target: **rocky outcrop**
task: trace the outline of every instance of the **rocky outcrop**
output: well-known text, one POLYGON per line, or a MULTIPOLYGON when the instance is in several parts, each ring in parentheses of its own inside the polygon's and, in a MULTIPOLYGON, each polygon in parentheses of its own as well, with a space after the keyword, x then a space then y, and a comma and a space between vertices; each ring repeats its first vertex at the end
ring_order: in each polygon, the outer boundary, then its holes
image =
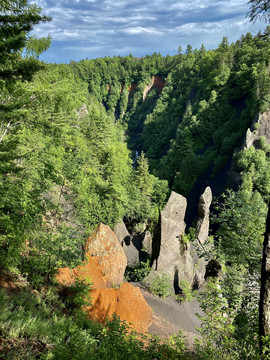
POLYGON ((127 265, 132 267, 138 265, 139 265, 140 259, 140 255, 139 255, 142 245, 135 242, 134 243, 134 238, 130 235, 123 221, 115 225, 114 232, 124 251, 127 258, 127 265))
POLYGON ((91 319, 104 323, 107 317, 111 317, 115 313, 119 316, 121 320, 131 323, 133 328, 139 332, 146 332, 151 323, 152 315, 152 310, 143 297, 140 290, 127 283, 123 283, 123 277, 127 262, 126 256, 123 249, 116 236, 108 226, 100 224, 96 232, 91 235, 87 241, 85 249, 85 260, 81 265, 74 269, 64 268, 60 269, 56 275, 57 282, 64 285, 72 285, 77 278, 81 280, 88 279, 93 282, 93 290, 89 291, 93 304, 85 309, 91 319))
POLYGON ((158 224, 154 230, 153 247, 153 252, 151 264, 155 270, 165 271, 171 275, 174 273, 173 264, 179 261, 179 241, 185 230, 185 224, 184 219, 187 203, 186 199, 182 196, 174 192, 173 191, 163 211, 161 211, 158 224))
POLYGON ((104 288, 107 286, 106 281, 100 268, 97 260, 91 257, 91 254, 86 254, 86 258, 82 265, 78 266, 74 269, 66 268, 62 268, 57 271, 56 278, 57 282, 63 285, 69 286, 74 284, 76 279, 86 279, 91 281, 93 285, 93 288, 104 288))
POLYGON ((120 284, 123 280, 124 273, 127 265, 127 261, 126 256, 117 238, 109 226, 105 225, 101 223, 95 233, 89 237, 86 246, 86 253, 96 260, 102 273, 107 286, 111 286, 113 284, 120 284))
POLYGON ((209 233, 209 211, 212 200, 212 192, 210 187, 207 187, 204 192, 201 196, 199 200, 198 210, 198 214, 199 218, 198 219, 196 232, 196 236, 201 245, 202 244, 207 240, 209 233))
POLYGON ((152 237, 151 232, 146 230, 144 233, 144 236, 142 242, 142 247, 143 251, 145 251, 148 257, 151 257, 152 253, 152 237))
POLYGON ((121 245, 122 246, 124 246, 124 244, 129 245, 131 241, 131 236, 128 231, 126 227, 124 222, 122 221, 115 225, 114 230, 113 230, 117 238, 121 245))
POLYGON ((83 278, 90 277, 94 288, 108 287, 119 284, 123 281, 124 274, 127 264, 127 260, 124 252, 118 240, 110 227, 101 223, 97 229, 88 239, 85 248, 85 260, 81 265, 74 269, 64 268, 60 269, 56 275, 57 279, 60 283, 65 283, 69 284, 72 283, 73 279, 77 277, 83 278))
POLYGON ((88 112, 87 105, 85 104, 83 104, 77 112, 77 115, 79 119, 80 120, 84 118, 89 115, 89 110, 88 112))
POLYGON ((153 243, 153 252, 151 261, 151 265, 153 269, 148 277, 147 281, 151 282, 152 278, 156 274, 167 274, 170 279, 172 291, 179 294, 181 291, 181 282, 188 282, 193 289, 198 288, 204 280, 204 265, 198 258, 193 244, 184 242, 182 238, 185 231, 185 224, 184 220, 187 203, 184 197, 174 192, 172 192, 167 204, 163 211, 161 211, 158 224, 154 230, 153 243))
POLYGON ((152 89, 157 89, 160 94, 161 92, 164 87, 166 83, 166 81, 162 80, 161 76, 157 75, 156 75, 151 78, 151 82, 148 84, 146 86, 143 93, 143 101, 144 101, 149 93, 152 89))
POLYGON ((137 233, 132 236, 128 231, 123 221, 122 221, 116 225, 114 229, 114 232, 123 248, 127 258, 127 262, 128 266, 133 267, 139 265, 141 261, 145 261, 151 257, 152 251, 152 237, 150 231, 145 230, 145 231, 137 233))
POLYGON ((250 148, 251 146, 255 146, 256 148, 256 143, 259 139, 262 136, 266 138, 267 142, 270 143, 270 110, 259 115, 255 120, 253 124, 253 127, 258 127, 257 129, 252 131, 249 128, 247 131, 245 140, 244 145, 245 148, 250 148))

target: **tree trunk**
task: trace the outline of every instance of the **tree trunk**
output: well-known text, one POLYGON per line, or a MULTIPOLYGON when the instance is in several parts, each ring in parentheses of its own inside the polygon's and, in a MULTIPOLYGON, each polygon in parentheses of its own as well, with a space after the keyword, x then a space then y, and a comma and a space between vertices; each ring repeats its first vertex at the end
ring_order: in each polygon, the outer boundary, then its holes
POLYGON ((266 225, 266 229, 264 237, 263 250, 263 255, 261 273, 261 288, 260 292, 259 315, 259 333, 260 337, 270 336, 270 203, 269 205, 267 218, 266 225))

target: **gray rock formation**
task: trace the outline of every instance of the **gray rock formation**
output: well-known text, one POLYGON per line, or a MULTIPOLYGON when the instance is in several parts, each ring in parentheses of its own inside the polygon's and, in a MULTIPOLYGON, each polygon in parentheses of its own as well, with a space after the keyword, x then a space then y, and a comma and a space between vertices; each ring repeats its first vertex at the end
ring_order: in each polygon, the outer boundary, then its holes
POLYGON ((182 240, 185 230, 185 224, 184 220, 187 203, 186 199, 179 194, 172 192, 164 210, 160 214, 159 221, 154 231, 152 253, 151 265, 153 269, 148 277, 147 281, 151 282, 151 279, 157 274, 167 274, 172 285, 172 289, 176 293, 181 292, 181 282, 183 281, 188 282, 193 289, 198 288, 204 280, 204 265, 198 258, 194 246, 189 243, 185 244, 182 240))
POLYGON ((155 270, 166 271, 166 273, 170 272, 169 267, 179 261, 179 242, 185 230, 185 224, 184 219, 187 203, 186 199, 182 195, 172 192, 170 197, 163 211, 161 211, 159 221, 154 231, 152 263, 155 270))
POLYGON ((137 236, 132 237, 129 233, 123 221, 122 221, 116 225, 114 229, 114 232, 118 240, 122 246, 127 258, 127 264, 132 267, 138 265, 139 265, 140 259, 140 252, 142 245, 142 239, 137 236))
POLYGON ((142 248, 150 257, 152 254, 152 236, 150 232, 150 231, 145 230, 147 231, 144 232, 144 236, 142 242, 142 248))
POLYGON ((79 110, 78 112, 77 110, 77 115, 80 120, 89 115, 89 110, 88 112, 87 105, 85 104, 83 104, 79 110))
POLYGON ((249 128, 247 131, 245 140, 244 145, 245 148, 250 148, 251 146, 255 146, 256 148, 256 141, 258 141, 260 137, 264 136, 269 144, 270 142, 270 110, 259 115, 255 120, 253 124, 253 127, 257 122, 258 126, 258 129, 253 131, 252 132, 249 128))
POLYGON ((128 245, 131 240, 131 236, 128 231, 123 221, 122 221, 115 225, 115 226, 113 230, 117 238, 121 245, 122 247, 124 243, 128 245))
POLYGON ((207 240, 209 233, 209 210, 212 200, 212 192, 210 187, 207 187, 204 192, 201 196, 199 200, 198 211, 198 216, 199 216, 197 224, 196 235, 197 240, 202 244, 207 240))

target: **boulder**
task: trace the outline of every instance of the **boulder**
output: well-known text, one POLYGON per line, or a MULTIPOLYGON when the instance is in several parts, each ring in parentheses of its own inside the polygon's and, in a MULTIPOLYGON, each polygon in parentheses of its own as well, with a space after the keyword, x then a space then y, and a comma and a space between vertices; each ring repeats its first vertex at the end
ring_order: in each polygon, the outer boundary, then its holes
POLYGON ((74 284, 76 279, 80 279, 89 280, 93 283, 93 288, 104 288, 107 286, 107 282, 101 270, 97 259, 92 258, 90 254, 86 254, 86 258, 84 262, 80 265, 73 269, 67 268, 62 268, 57 271, 56 278, 57 282, 64 285, 68 286, 74 284))
POLYGON ((89 278, 93 283, 93 288, 90 293, 92 304, 84 309, 88 314, 90 318, 102 323, 105 323, 107 317, 111 317, 115 313, 119 316, 121 320, 133 324, 130 326, 138 332, 146 332, 151 323, 152 316, 152 312, 151 308, 144 299, 139 288, 135 288, 130 284, 126 283, 122 283, 124 273, 127 263, 126 256, 123 249, 115 235, 109 227, 102 224, 100 224, 96 232, 91 235, 87 241, 86 248, 85 259, 83 263, 74 269, 64 268, 57 270, 56 278, 59 283, 65 285, 73 285, 76 279, 84 280, 89 278), (118 284, 118 288, 114 285, 118 284))
POLYGON ((115 313, 119 315, 121 320, 127 321, 127 323, 131 323, 131 327, 132 327, 138 332, 145 333, 148 329, 152 322, 152 310, 144 298, 139 288, 135 287, 128 283, 121 284, 119 291, 119 296, 118 305, 115 313))
POLYGON ((140 253, 142 246, 142 242, 141 238, 136 235, 132 237, 129 233, 123 221, 122 221, 115 226, 114 231, 115 234, 120 243, 123 248, 124 251, 127 259, 127 265, 131 267, 138 265, 139 265, 140 259, 140 253))
POLYGON ((198 210, 198 214, 199 218, 198 219, 196 232, 196 236, 201 245, 202 244, 207 240, 209 233, 209 211, 212 200, 212 192, 210 187, 207 187, 204 192, 201 196, 199 200, 198 210))
POLYGON ((116 312, 118 298, 119 296, 119 289, 111 288, 103 288, 99 289, 94 289, 90 291, 91 303, 93 304, 85 309, 85 310, 91 319, 103 324, 116 312))
POLYGON ((71 284, 75 278, 89 278, 93 283, 93 287, 96 288, 108 287, 113 285, 120 284, 123 280, 124 274, 127 264, 126 256, 118 240, 110 227, 101 223, 96 231, 88 238, 85 249, 85 260, 81 265, 74 269, 64 268, 60 269, 56 275, 56 277, 59 283, 64 283, 67 285, 71 284))
POLYGON ((124 222, 122 221, 115 225, 114 230, 113 230, 117 238, 121 245, 122 247, 124 244, 129 245, 131 241, 131 236, 128 231, 124 222))
POLYGON ((126 321, 130 326, 132 328, 138 332, 143 333, 147 332, 152 320, 152 309, 147 303, 142 294, 140 289, 135 287, 128 283, 123 283, 119 289, 108 288, 104 289, 96 289, 91 291, 92 302, 92 306, 87 308, 86 311, 90 318, 104 324, 107 318, 111 318, 114 313, 117 314, 122 321, 126 321))
POLYGON ((89 237, 85 248, 86 252, 88 258, 92 257, 97 261, 99 268, 108 287, 112 285, 120 284, 123 280, 124 273, 127 265, 127 259, 123 249, 120 244, 117 238, 109 226, 105 225, 101 223, 98 228, 96 232, 89 237))

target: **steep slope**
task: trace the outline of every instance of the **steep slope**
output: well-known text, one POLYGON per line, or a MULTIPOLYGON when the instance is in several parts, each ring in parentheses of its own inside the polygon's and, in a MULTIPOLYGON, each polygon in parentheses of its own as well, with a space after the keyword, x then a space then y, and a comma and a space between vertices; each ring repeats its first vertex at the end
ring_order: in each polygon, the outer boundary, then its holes
MULTIPOLYGON (((126 130, 128 147, 136 154, 144 152, 149 162, 150 171, 160 178, 168 180, 170 187, 177 192, 189 197, 189 205, 197 202, 201 188, 211 182, 214 195, 219 194, 227 184, 228 173, 234 152, 241 147, 246 132, 259 110, 265 110, 269 105, 269 60, 270 44, 266 31, 265 36, 247 34, 234 44, 229 44, 225 37, 217 49, 206 51, 204 47, 172 57, 163 58, 157 54, 143 58, 108 58, 72 64, 72 68, 89 84, 89 91, 104 104, 108 113, 114 114, 117 120, 126 130)), ((188 209, 188 214, 193 211, 188 209)))

